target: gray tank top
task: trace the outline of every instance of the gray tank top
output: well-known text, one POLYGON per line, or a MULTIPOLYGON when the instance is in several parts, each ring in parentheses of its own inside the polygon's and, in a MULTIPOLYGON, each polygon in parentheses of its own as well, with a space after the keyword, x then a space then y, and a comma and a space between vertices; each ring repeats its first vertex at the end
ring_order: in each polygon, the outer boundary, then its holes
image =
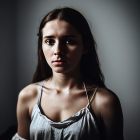
MULTIPOLYGON (((42 84, 41 90, 38 101, 38 103, 34 106, 31 117, 30 132, 30 140, 100 140, 100 135, 94 118, 90 111, 90 104, 98 88, 99 87, 97 87, 90 100, 89 99, 87 94, 88 101, 88 105, 69 118, 61 122, 54 122, 48 118, 43 113, 43 111, 40 105, 41 101, 42 94, 43 90, 43 86, 42 84)), ((87 93, 86 89, 85 87, 86 95, 87 93)))

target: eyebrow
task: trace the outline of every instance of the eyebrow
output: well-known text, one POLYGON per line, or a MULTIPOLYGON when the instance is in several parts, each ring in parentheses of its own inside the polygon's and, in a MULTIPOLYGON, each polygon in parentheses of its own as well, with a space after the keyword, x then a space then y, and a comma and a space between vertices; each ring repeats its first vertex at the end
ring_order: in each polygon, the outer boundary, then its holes
MULTIPOLYGON (((76 36, 74 35, 64 35, 63 38, 66 38, 71 37, 76 38, 76 36)), ((43 39, 48 38, 55 38, 55 36, 44 36, 43 39)))

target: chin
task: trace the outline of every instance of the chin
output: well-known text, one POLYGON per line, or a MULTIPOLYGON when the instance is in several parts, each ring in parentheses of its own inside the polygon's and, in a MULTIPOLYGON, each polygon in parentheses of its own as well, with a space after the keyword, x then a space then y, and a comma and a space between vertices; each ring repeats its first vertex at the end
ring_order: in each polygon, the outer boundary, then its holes
POLYGON ((68 73, 66 74, 73 72, 74 72, 75 69, 73 68, 71 68, 67 66, 68 67, 56 67, 52 69, 55 73, 61 73, 65 74, 68 73))
POLYGON ((55 73, 65 73, 67 70, 63 68, 59 67, 61 68, 57 68, 53 70, 55 73))

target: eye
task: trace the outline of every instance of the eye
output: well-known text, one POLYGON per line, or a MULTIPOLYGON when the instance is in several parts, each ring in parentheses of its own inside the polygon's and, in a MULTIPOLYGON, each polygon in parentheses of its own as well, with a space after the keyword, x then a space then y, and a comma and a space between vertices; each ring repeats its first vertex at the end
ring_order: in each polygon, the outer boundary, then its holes
POLYGON ((66 42, 66 44, 74 45, 75 43, 76 42, 72 39, 67 39, 66 42))
POLYGON ((54 45, 55 41, 52 39, 48 39, 44 42, 47 43, 49 45, 54 45))

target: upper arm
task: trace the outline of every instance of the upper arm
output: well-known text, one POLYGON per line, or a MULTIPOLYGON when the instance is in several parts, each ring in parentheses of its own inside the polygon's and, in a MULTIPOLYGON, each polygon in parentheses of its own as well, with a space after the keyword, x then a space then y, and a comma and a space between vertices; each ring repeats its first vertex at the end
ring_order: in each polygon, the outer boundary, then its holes
POLYGON ((17 112, 18 128, 18 135, 23 138, 28 139, 30 139, 29 134, 29 128, 31 120, 29 114, 29 106, 27 105, 30 105, 26 102, 28 101, 26 93, 23 91, 21 91, 18 98, 17 108, 17 112))
POLYGON ((100 114, 101 124, 101 137, 105 140, 123 140, 123 116, 121 107, 120 102, 118 98, 112 91, 105 89, 101 89, 99 95, 96 97, 99 99, 95 100, 99 102, 96 104, 100 114))
POLYGON ((32 85, 30 85, 26 87, 19 93, 17 107, 17 112, 18 128, 18 135, 23 138, 26 139, 30 140, 28 139, 30 139, 30 135, 29 130, 31 121, 30 112, 31 108, 33 108, 35 101, 36 103, 37 93, 36 86, 32 85))

